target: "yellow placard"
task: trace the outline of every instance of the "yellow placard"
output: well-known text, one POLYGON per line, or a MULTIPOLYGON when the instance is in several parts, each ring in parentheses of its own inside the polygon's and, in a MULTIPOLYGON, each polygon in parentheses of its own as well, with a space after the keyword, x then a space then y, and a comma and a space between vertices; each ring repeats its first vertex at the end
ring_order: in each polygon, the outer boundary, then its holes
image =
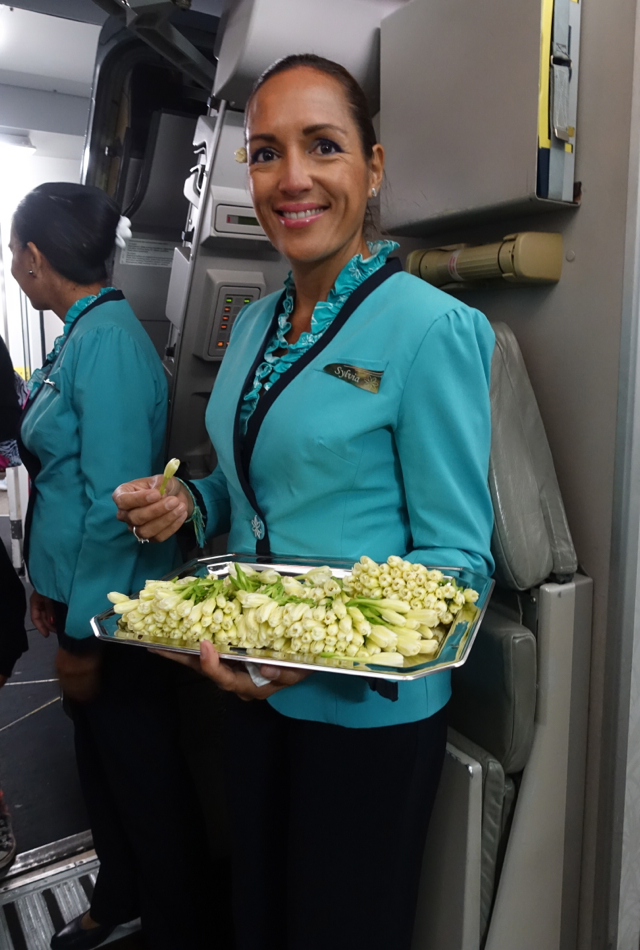
POLYGON ((551 148, 551 143, 549 129, 549 79, 554 0, 542 0, 541 7, 541 45, 540 68, 538 129, 538 144, 540 148, 551 148))

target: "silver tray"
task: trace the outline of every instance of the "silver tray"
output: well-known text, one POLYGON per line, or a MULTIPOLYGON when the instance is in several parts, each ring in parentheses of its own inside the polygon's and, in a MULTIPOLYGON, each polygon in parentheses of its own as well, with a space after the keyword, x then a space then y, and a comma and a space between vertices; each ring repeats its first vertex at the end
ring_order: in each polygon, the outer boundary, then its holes
MULTIPOLYGON (((465 663, 479 629, 494 586, 494 581, 487 576, 464 568, 434 566, 460 583, 477 591, 479 595, 475 608, 477 612, 473 620, 454 620, 437 657, 426 660, 419 657, 405 657, 405 667, 392 667, 356 658, 328 658, 306 655, 304 660, 289 658, 266 649, 227 648, 229 652, 220 652, 221 659, 329 672, 399 681, 411 681, 443 670, 461 666, 465 663)), ((298 575, 318 566, 328 565, 336 576, 341 577, 348 573, 353 565, 353 561, 326 559, 290 557, 280 559, 263 558, 258 562, 245 555, 231 554, 191 560, 163 578, 169 580, 191 575, 202 576, 209 574, 222 577, 229 573, 232 565, 237 562, 249 565, 256 570, 272 567, 284 575, 298 575)), ((136 640, 118 637, 116 633, 119 615, 111 608, 90 619, 93 632, 100 639, 126 645, 158 648, 176 653, 199 654, 198 648, 182 646, 173 639, 136 640)))

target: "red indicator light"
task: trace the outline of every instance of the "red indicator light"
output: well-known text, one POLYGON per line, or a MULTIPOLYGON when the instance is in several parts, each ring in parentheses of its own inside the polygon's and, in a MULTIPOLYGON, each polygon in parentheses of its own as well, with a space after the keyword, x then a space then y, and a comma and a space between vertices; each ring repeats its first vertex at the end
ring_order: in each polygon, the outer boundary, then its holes
POLYGON ((217 345, 219 347, 223 347, 224 345, 224 343, 222 342, 218 342, 217 345))

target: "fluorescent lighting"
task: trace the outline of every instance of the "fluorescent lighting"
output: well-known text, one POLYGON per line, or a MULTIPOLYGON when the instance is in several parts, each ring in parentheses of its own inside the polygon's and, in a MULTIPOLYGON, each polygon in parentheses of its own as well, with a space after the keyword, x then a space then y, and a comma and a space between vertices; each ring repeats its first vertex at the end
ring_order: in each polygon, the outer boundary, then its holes
POLYGON ((5 152, 8 150, 20 149, 23 154, 33 154, 36 150, 28 135, 20 134, 0 133, 0 151, 5 152))

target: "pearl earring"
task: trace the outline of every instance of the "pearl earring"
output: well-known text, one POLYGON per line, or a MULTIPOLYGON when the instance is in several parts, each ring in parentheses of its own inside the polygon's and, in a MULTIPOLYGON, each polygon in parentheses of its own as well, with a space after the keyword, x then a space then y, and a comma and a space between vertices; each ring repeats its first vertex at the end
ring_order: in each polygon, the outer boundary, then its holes
POLYGON ((377 195, 377 190, 375 187, 371 189, 371 195, 374 199, 377 195))
POLYGON ((34 271, 33 270, 29 270, 29 275, 34 275, 34 271))

